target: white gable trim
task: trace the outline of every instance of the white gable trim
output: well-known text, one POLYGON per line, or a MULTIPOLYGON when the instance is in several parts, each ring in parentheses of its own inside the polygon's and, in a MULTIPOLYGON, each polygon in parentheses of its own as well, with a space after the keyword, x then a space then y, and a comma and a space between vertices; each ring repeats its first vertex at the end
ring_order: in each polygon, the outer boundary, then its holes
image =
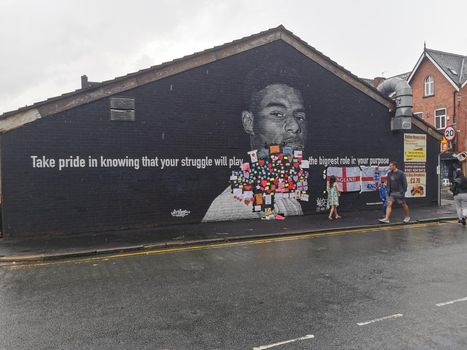
MULTIPOLYGON (((458 86, 443 70, 429 54, 426 55, 426 56, 435 66, 442 74, 453 86, 456 90, 457 91, 459 91, 459 87, 458 86)), ((435 88, 436 90, 436 87, 435 88)))
MULTIPOLYGON (((410 75, 408 79, 409 84, 418 69, 424 57, 427 57, 433 64, 442 74, 451 84, 456 90, 457 91, 459 91, 459 87, 444 71, 432 57, 426 52, 425 51, 419 59, 414 69, 410 75)), ((435 88, 436 90, 436 85, 435 88)))
POLYGON ((457 92, 458 90, 459 92, 459 86, 444 72, 443 68, 440 67, 432 57, 428 54, 426 56, 435 66, 444 76, 451 84, 457 92))
POLYGON ((415 74, 415 73, 420 65, 422 61, 425 56, 425 53, 423 53, 418 60, 414 68, 409 76, 407 80, 408 82, 409 84, 410 82, 415 74))

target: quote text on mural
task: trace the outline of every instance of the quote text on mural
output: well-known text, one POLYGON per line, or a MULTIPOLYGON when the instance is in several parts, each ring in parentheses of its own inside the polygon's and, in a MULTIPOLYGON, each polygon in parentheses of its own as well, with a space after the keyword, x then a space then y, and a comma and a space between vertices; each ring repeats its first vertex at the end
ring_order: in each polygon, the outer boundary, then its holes
MULTIPOLYGON (((230 168, 239 166, 244 162, 242 158, 222 156, 215 158, 211 158, 206 156, 201 158, 192 158, 188 157, 178 158, 151 157, 145 156, 135 158, 127 156, 118 158, 104 157, 105 156, 95 157, 89 156, 85 157, 77 156, 71 156, 63 158, 52 158, 44 156, 32 155, 30 157, 32 167, 38 169, 56 169, 60 171, 65 169, 82 168, 130 168, 137 170, 144 168, 151 168, 164 169, 178 167, 192 167, 198 169, 205 169, 211 167, 226 167, 230 168)), ((388 158, 373 158, 367 157, 359 158, 352 156, 337 157, 329 158, 320 156, 316 157, 310 156, 308 159, 310 166, 337 166, 342 165, 346 166, 353 165, 386 165, 390 162, 388 158)))

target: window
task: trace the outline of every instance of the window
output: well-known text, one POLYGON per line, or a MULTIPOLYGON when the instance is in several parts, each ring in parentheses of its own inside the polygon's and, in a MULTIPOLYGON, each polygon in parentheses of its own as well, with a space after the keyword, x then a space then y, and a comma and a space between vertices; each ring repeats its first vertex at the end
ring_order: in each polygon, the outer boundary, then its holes
POLYGON ((425 90, 425 96, 430 96, 434 95, 434 80, 432 76, 430 75, 425 79, 425 83, 424 88, 425 86, 424 92, 425 90))
POLYGON ((413 113, 415 117, 418 117, 419 119, 423 119, 423 112, 416 112, 414 113, 413 113))
POLYGON ((445 129, 446 127, 446 109, 442 108, 444 109, 439 109, 435 110, 435 128, 438 129, 445 129))
POLYGON ((117 98, 110 98, 110 117, 111 121, 135 121, 135 100, 132 98, 115 97, 117 98))

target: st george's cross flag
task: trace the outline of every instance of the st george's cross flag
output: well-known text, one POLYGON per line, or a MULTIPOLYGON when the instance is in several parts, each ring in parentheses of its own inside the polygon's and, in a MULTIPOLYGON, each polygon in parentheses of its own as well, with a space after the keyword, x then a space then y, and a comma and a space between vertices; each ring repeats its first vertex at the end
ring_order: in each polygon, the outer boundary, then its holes
POLYGON ((361 190, 363 192, 375 191, 380 188, 382 180, 386 181, 389 168, 388 166, 361 166, 361 183, 362 181, 361 190))
POLYGON ((361 172, 360 167, 357 166, 353 167, 327 167, 327 182, 329 186, 330 177, 333 175, 336 177, 336 181, 340 192, 352 192, 361 191, 361 172))

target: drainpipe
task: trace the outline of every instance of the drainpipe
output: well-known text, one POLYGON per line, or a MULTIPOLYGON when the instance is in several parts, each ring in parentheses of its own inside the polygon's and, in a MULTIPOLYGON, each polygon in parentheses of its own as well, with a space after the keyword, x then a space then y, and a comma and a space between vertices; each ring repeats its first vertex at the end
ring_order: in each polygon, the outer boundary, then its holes
POLYGON ((413 105, 412 94, 412 89, 406 80, 399 78, 391 78, 384 81, 379 85, 377 86, 377 90, 384 95, 388 97, 392 97, 395 101, 396 105, 395 117, 391 119, 391 131, 400 130, 407 130, 411 129, 411 119, 413 114, 412 109, 413 105))
POLYGON ((441 205, 441 158, 441 153, 438 152, 437 161, 437 165, 436 169, 437 173, 437 190, 438 188, 437 195, 437 204, 439 208, 441 205))

